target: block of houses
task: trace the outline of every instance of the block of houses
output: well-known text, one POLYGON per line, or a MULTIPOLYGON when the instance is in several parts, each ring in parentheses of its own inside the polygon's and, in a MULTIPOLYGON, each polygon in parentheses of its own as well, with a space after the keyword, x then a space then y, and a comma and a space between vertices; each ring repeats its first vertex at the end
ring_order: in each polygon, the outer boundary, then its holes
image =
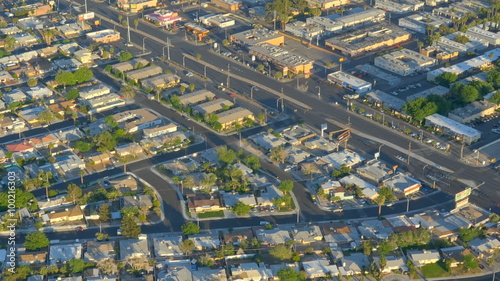
POLYGON ((72 206, 74 207, 70 207, 58 210, 51 211, 49 214, 46 214, 50 223, 53 224, 64 222, 78 221, 83 220, 84 216, 83 212, 82 211, 79 206, 72 206))
POLYGON ((273 247, 280 244, 284 244, 288 241, 292 240, 292 239, 289 232, 287 231, 276 228, 274 229, 259 229, 255 231, 255 234, 258 239, 262 241, 262 244, 266 246, 273 247))
POLYGON ((124 72, 135 69, 136 68, 140 65, 144 66, 148 65, 149 62, 146 60, 142 58, 134 58, 134 59, 124 62, 122 62, 115 64, 112 65, 112 70, 115 71, 124 72))
POLYGON ((162 73, 162 68, 158 66, 147 66, 149 67, 139 68, 141 69, 131 70, 126 72, 126 77, 131 80, 135 82, 137 82, 142 79, 157 75, 162 73))
POLYGON ((292 232, 293 240, 301 244, 306 245, 319 241, 323 240, 323 236, 319 227, 320 226, 313 225, 312 225, 304 227, 298 228, 293 229, 292 232))
POLYGON ((198 90, 190 93, 179 96, 179 103, 184 106, 188 106, 197 104, 203 101, 215 99, 215 95, 213 92, 203 89, 202 90, 198 90))
POLYGON ((180 77, 174 74, 160 74, 155 76, 154 76, 140 80, 141 84, 144 88, 154 89, 161 88, 161 89, 173 87, 176 85, 181 81, 180 77))
POLYGON ((135 259, 143 258, 148 259, 151 257, 148 245, 148 240, 147 235, 140 234, 138 239, 123 239, 119 241, 120 251, 120 260, 126 262, 130 264, 134 264, 135 259))
POLYGON ((254 237, 252 230, 248 229, 234 229, 233 231, 225 233, 223 235, 224 242, 226 245, 231 244, 235 245, 239 245, 240 242, 244 242, 249 243, 254 237))
POLYGON ((219 197, 217 196, 206 194, 197 194, 193 195, 187 195, 188 203, 188 207, 191 212, 201 213, 206 212, 211 212, 224 210, 225 208, 221 205, 219 197))
POLYGON ((72 244, 65 244, 51 245, 49 251, 49 260, 51 265, 57 265, 55 264, 65 263, 73 258, 80 259, 82 258, 82 243, 74 243, 72 244))
POLYGON ((158 116, 150 111, 146 109, 140 108, 142 109, 137 109, 121 112, 114 115, 113 116, 120 128, 124 129, 126 132, 133 133, 140 131, 144 129, 154 127, 162 124, 162 119, 158 116))
POLYGON ((441 259, 440 255, 438 251, 436 250, 417 250, 413 251, 409 251, 407 255, 409 259, 411 259, 416 267, 420 267, 425 265, 428 264, 435 263, 441 259))
POLYGON ((203 234, 189 235, 189 239, 193 241, 195 246, 195 249, 199 251, 209 250, 218 248, 221 245, 220 240, 218 234, 214 233, 215 234, 203 234))
POLYGON ((45 265, 47 262, 47 256, 48 256, 47 252, 24 252, 18 254, 18 264, 23 265, 45 265))
POLYGON ((306 261, 302 262, 303 268, 307 275, 307 277, 313 280, 317 278, 324 277, 328 275, 333 276, 337 276, 339 272, 337 265, 331 265, 329 261, 325 259, 316 259, 318 260, 306 261))
POLYGON ((240 107, 236 107, 220 113, 216 114, 218 118, 218 122, 222 125, 222 130, 225 130, 234 126, 238 124, 240 125, 244 123, 245 121, 250 120, 255 120, 253 113, 249 110, 245 108, 240 107))
POLYGON ((466 255, 471 250, 467 250, 462 246, 455 246, 453 247, 442 248, 440 249, 442 257, 442 258, 447 261, 449 260, 450 262, 450 267, 456 267, 462 264, 464 260, 464 255, 466 255))
POLYGON ((106 259, 116 260, 115 242, 111 241, 98 242, 94 241, 87 241, 87 249, 84 255, 84 261, 89 262, 97 263, 106 259))
POLYGON ((177 125, 173 123, 171 123, 164 125, 160 125, 155 127, 143 129, 143 133, 144 137, 149 138, 151 138, 175 132, 179 129, 177 125))
POLYGON ((387 167, 387 164, 383 162, 376 159, 368 161, 363 165, 356 168, 356 173, 361 176, 377 183, 388 177, 394 173, 395 167, 391 168, 387 167))
POLYGON ((184 253, 179 249, 182 244, 183 238, 181 235, 176 235, 168 236, 158 235, 158 237, 153 237, 153 245, 155 257, 183 257, 184 253))
POLYGON ((479 258, 483 258, 483 257, 491 255, 495 250, 500 248, 500 242, 497 238, 489 237, 485 239, 481 239, 477 238, 473 240, 468 243, 469 247, 474 251, 479 258))

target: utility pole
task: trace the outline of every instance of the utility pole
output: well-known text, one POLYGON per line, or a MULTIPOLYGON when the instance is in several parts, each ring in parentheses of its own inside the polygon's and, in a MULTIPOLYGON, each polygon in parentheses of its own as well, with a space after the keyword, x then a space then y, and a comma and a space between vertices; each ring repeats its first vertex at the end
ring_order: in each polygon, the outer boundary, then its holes
POLYGON ((460 159, 463 159, 464 145, 463 136, 462 138, 462 142, 460 155, 460 159))
POLYGON ((170 44, 168 36, 167 38, 167 58, 169 62, 170 60, 170 55, 169 46, 170 44))
POLYGON ((88 12, 87 7, 87 0, 85 0, 84 4, 85 6, 85 13, 87 13, 88 12))
POLYGON ((274 16, 274 21, 273 19, 274 25, 274 30, 276 30, 276 22, 277 12, 275 9, 273 14, 274 16))
POLYGON ((226 84, 228 90, 230 87, 230 75, 228 75, 227 78, 227 84, 226 82, 227 86, 226 84))
POLYGON ((410 165, 411 150, 411 143, 410 141, 408 151, 408 155, 407 164, 410 165))
POLYGON ((132 42, 131 41, 130 34, 130 29, 129 18, 127 15, 127 29, 128 39, 128 43, 132 42))

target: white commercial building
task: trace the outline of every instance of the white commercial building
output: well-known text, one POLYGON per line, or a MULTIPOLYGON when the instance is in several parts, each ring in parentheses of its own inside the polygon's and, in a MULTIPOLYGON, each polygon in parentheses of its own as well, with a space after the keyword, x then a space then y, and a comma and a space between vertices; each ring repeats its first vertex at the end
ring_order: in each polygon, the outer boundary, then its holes
POLYGON ((376 0, 375 3, 374 7, 377 8, 400 14, 404 13, 408 13, 414 11, 416 11, 424 6, 425 3, 423 1, 413 0, 391 1, 392 0, 376 0))
POLYGON ((235 25, 235 20, 228 17, 224 15, 218 14, 208 14, 210 15, 201 16, 199 17, 199 21, 205 25, 210 26, 216 26, 220 28, 227 28, 235 25))
POLYGON ((489 31, 489 26, 486 24, 484 24, 485 27, 488 27, 485 29, 481 28, 482 25, 477 26, 469 28, 468 29, 466 33, 486 41, 493 45, 499 45, 500 43, 500 33, 496 33, 491 31, 489 31))
POLYGON ((345 88, 349 89, 357 93, 366 93, 372 89, 372 84, 364 80, 344 72, 340 71, 328 74, 328 82, 333 83, 345 88))
POLYGON ((431 127, 432 126, 446 134, 450 135, 456 138, 462 138, 467 145, 478 140, 481 138, 481 132, 471 127, 467 126, 449 118, 436 113, 425 118, 427 127, 431 127))
POLYGON ((399 19, 398 26, 415 31, 422 34, 427 34, 427 27, 432 25, 435 29, 444 24, 444 25, 449 26, 452 22, 451 20, 443 17, 428 13, 420 13, 404 17, 399 19))
POLYGON ((437 60, 420 54, 417 52, 407 49, 403 49, 381 56, 374 58, 374 65, 389 71, 403 76, 407 76, 420 71, 424 70, 433 66, 437 64, 437 60))
POLYGON ((307 39, 316 39, 316 40, 320 38, 323 32, 323 30, 320 26, 314 25, 309 25, 305 22, 301 21, 296 21, 289 23, 286 25, 285 30, 295 36, 307 39))

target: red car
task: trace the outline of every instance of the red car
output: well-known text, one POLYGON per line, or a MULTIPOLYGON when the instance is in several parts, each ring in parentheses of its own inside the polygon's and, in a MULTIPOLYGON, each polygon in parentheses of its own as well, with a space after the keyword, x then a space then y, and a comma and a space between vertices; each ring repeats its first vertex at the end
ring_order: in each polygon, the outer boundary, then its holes
POLYGON ((233 97, 237 96, 233 93, 229 94, 229 97, 233 97))
POLYGON ((84 228, 80 226, 76 228, 76 231, 79 232, 84 231, 84 228))

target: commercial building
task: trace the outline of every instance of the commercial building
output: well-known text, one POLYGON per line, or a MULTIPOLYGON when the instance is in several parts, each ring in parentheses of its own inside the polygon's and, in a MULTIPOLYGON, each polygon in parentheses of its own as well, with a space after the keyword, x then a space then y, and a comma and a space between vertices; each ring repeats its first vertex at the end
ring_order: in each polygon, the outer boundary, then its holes
POLYGON ((437 46, 443 49, 450 51, 457 51, 461 54, 466 54, 467 52, 471 52, 480 51, 485 49, 489 46, 488 42, 482 39, 476 37, 470 34, 463 33, 459 31, 454 33, 443 36, 437 41, 437 46), (458 36, 467 38, 469 42, 463 43, 459 43, 456 39, 458 36))
POLYGON ((143 79, 140 81, 142 86, 145 88, 155 89, 160 88, 168 88, 173 87, 178 84, 181 80, 180 77, 174 74, 161 74, 152 77, 143 79))
POLYGON ((236 44, 248 47, 253 46, 264 44, 268 44, 278 46, 284 44, 284 36, 279 34, 278 31, 272 31, 268 29, 264 28, 257 28, 230 35, 230 41, 236 44))
POLYGON ((136 109, 118 113, 113 116, 119 127, 123 128, 127 132, 132 133, 148 128, 154 127, 161 124, 162 120, 156 115, 146 109, 140 108, 142 109, 136 109))
POLYGON ((399 19, 398 26, 423 34, 427 34, 427 28, 430 26, 436 29, 443 24, 447 26, 451 25, 452 21, 448 18, 442 17, 429 13, 420 13, 404 17, 399 19))
POLYGON ((325 45, 333 50, 337 50, 346 55, 353 56, 357 56, 365 54, 365 53, 393 46, 409 40, 411 38, 411 34, 403 29, 397 26, 389 24, 381 24, 357 30, 326 40, 325 45))
POLYGON ((328 74, 328 82, 336 84, 347 89, 349 89, 357 93, 366 93, 372 89, 372 84, 366 81, 356 77, 347 73, 338 71, 333 73, 328 74))
POLYGON ((407 49, 402 49, 382 56, 375 57, 374 61, 374 65, 381 68, 400 75, 403 76, 407 76, 417 72, 419 72, 436 65, 438 60, 420 54, 417 52, 407 49))
POLYGON ((482 101, 476 101, 471 103, 464 107, 455 109, 449 113, 448 117, 453 120, 454 120, 463 124, 469 123, 477 120, 481 118, 495 113, 495 112, 500 106, 494 103, 484 100, 482 101))
POLYGON ((442 86, 439 85, 426 90, 425 90, 409 96, 406 99, 406 101, 412 101, 418 98, 425 98, 429 96, 429 95, 433 95, 444 96, 448 94, 450 90, 449 88, 442 86))
POLYGON ((378 9, 366 9, 368 10, 363 10, 337 18, 336 21, 342 24, 343 29, 347 29, 351 27, 358 27, 365 24, 376 23, 381 22, 385 20, 385 15, 386 15, 385 11, 378 9))
MULTIPOLYGON (((488 30, 490 26, 487 26, 486 30, 480 27, 484 25, 478 25, 480 26, 475 26, 467 29, 466 35, 467 34, 468 34, 486 41, 490 44, 495 45, 500 45, 500 33, 496 33, 488 30)), ((484 24, 485 27, 488 24, 484 24)))
POLYGON ((343 150, 338 152, 334 152, 321 157, 321 161, 325 163, 330 167, 339 170, 344 166, 351 168, 363 162, 365 159, 355 152, 348 150, 343 150))
POLYGON ((210 91, 203 89, 201 90, 195 91, 191 93, 185 94, 181 96, 179 96, 179 101, 183 106, 187 106, 196 104, 206 100, 210 100, 214 98, 215 94, 210 91))
POLYGON ((204 40, 202 39, 207 36, 210 31, 207 29, 197 24, 193 23, 187 23, 183 25, 187 31, 192 33, 196 36, 196 40, 200 41, 204 40))
POLYGON ((128 71, 126 74, 127 78, 136 82, 141 79, 157 75, 162 73, 162 68, 159 66, 148 66, 150 67, 146 67, 139 69, 128 71))
POLYGON ((382 184, 387 187, 391 189, 395 194, 402 194, 407 197, 408 195, 419 191, 420 187, 423 185, 418 181, 402 173, 398 173, 385 180, 383 180, 382 184))
POLYGON ((378 183, 388 177, 394 173, 395 167, 393 168, 387 167, 387 164, 375 159, 369 161, 365 164, 356 168, 356 173, 361 176, 365 178, 369 179, 377 183, 378 183))
POLYGON ((374 90, 366 94, 366 99, 370 102, 374 104, 375 106, 383 108, 389 110, 399 112, 401 112, 403 107, 405 103, 405 101, 392 95, 386 93, 378 90, 374 90))
POLYGON ((177 12, 175 12, 168 10, 158 10, 144 16, 144 19, 149 21, 159 26, 163 26, 168 27, 172 25, 176 26, 176 22, 181 21, 182 17, 179 16, 177 12))
POLYGON ((117 0, 118 7, 123 10, 133 12, 131 13, 136 13, 151 7, 157 7, 158 4, 158 0, 117 0))
POLYGON ((111 88, 103 84, 98 84, 94 85, 88 86, 78 88, 80 99, 85 100, 86 100, 98 97, 104 95, 108 94, 111 92, 111 88))
POLYGON ((120 38, 120 33, 114 30, 110 29, 106 29, 104 30, 97 31, 95 32, 91 32, 86 34, 87 38, 95 42, 106 44, 109 43, 119 41, 121 37, 120 38))
POLYGON ((321 9, 321 10, 325 10, 349 4, 350 2, 350 0, 307 0, 309 6, 313 7, 317 7, 321 9))
POLYGON ((309 25, 305 22, 301 21, 293 21, 295 22, 288 23, 285 28, 285 31, 295 36, 307 39, 312 39, 321 37, 322 32, 323 34, 323 29, 319 26, 313 25, 309 25))
POLYGON ((204 24, 208 26, 215 26, 221 28, 227 28, 235 25, 235 20, 226 16, 219 14, 208 14, 210 15, 201 16, 199 17, 199 21, 204 24))
POLYGON ((255 55, 259 60, 263 60, 268 61, 272 63, 283 71, 283 74, 287 74, 289 71, 295 74, 303 73, 307 78, 310 74, 310 72, 313 67, 313 61, 294 53, 280 47, 269 44, 262 44, 250 47, 250 54, 255 55))
POLYGON ((456 121, 436 113, 425 118, 427 127, 433 127, 439 131, 459 139, 463 138, 463 140, 466 144, 470 144, 480 139, 481 137, 481 132, 473 128, 460 123, 456 121))
POLYGON ((339 22, 338 22, 327 17, 308 17, 310 18, 306 18, 306 24, 310 25, 311 26, 316 26, 322 29, 323 31, 322 37, 323 36, 327 36, 332 34, 338 32, 342 31, 343 27, 343 23, 339 22))
POLYGON ((500 48, 496 48, 482 55, 462 62, 448 67, 444 67, 437 69, 431 71, 427 73, 427 80, 433 82, 436 77, 444 73, 454 73, 460 78, 473 74, 480 71, 485 68, 491 66, 493 62, 500 58, 500 48))
POLYGON ((403 0, 399 1, 385 0, 376 0, 375 3, 374 7, 389 11, 398 14, 409 13, 413 11, 416 11, 424 6, 425 3, 423 1, 415 0, 403 0))
POLYGON ((132 70, 138 66, 139 64, 143 66, 147 65, 149 62, 146 60, 142 58, 136 58, 131 60, 115 64, 112 65, 112 69, 115 71, 124 72, 131 70, 132 70))
POLYGON ((192 107, 193 112, 196 112, 203 115, 203 116, 207 114, 216 112, 221 110, 226 107, 231 107, 235 105, 230 101, 222 98, 218 99, 216 99, 196 105, 196 106, 192 107))
POLYGON ((371 200, 372 200, 378 197, 378 191, 379 189, 374 185, 354 175, 349 175, 339 180, 342 184, 346 185, 353 184, 358 187, 362 190, 363 196, 371 200))
POLYGON ((230 11, 236 11, 242 6, 242 2, 239 0, 211 0, 211 3, 223 9, 230 11))
POLYGON ((241 107, 237 107, 223 112, 218 114, 217 113, 218 121, 222 126, 222 130, 225 130, 230 128, 238 124, 241 124, 247 120, 255 120, 253 113, 247 109, 241 107))
POLYGON ((123 97, 115 93, 111 93, 107 94, 90 99, 84 101, 90 106, 92 112, 94 113, 101 112, 103 111, 114 107, 119 106, 125 105, 125 100, 124 102, 123 97))

